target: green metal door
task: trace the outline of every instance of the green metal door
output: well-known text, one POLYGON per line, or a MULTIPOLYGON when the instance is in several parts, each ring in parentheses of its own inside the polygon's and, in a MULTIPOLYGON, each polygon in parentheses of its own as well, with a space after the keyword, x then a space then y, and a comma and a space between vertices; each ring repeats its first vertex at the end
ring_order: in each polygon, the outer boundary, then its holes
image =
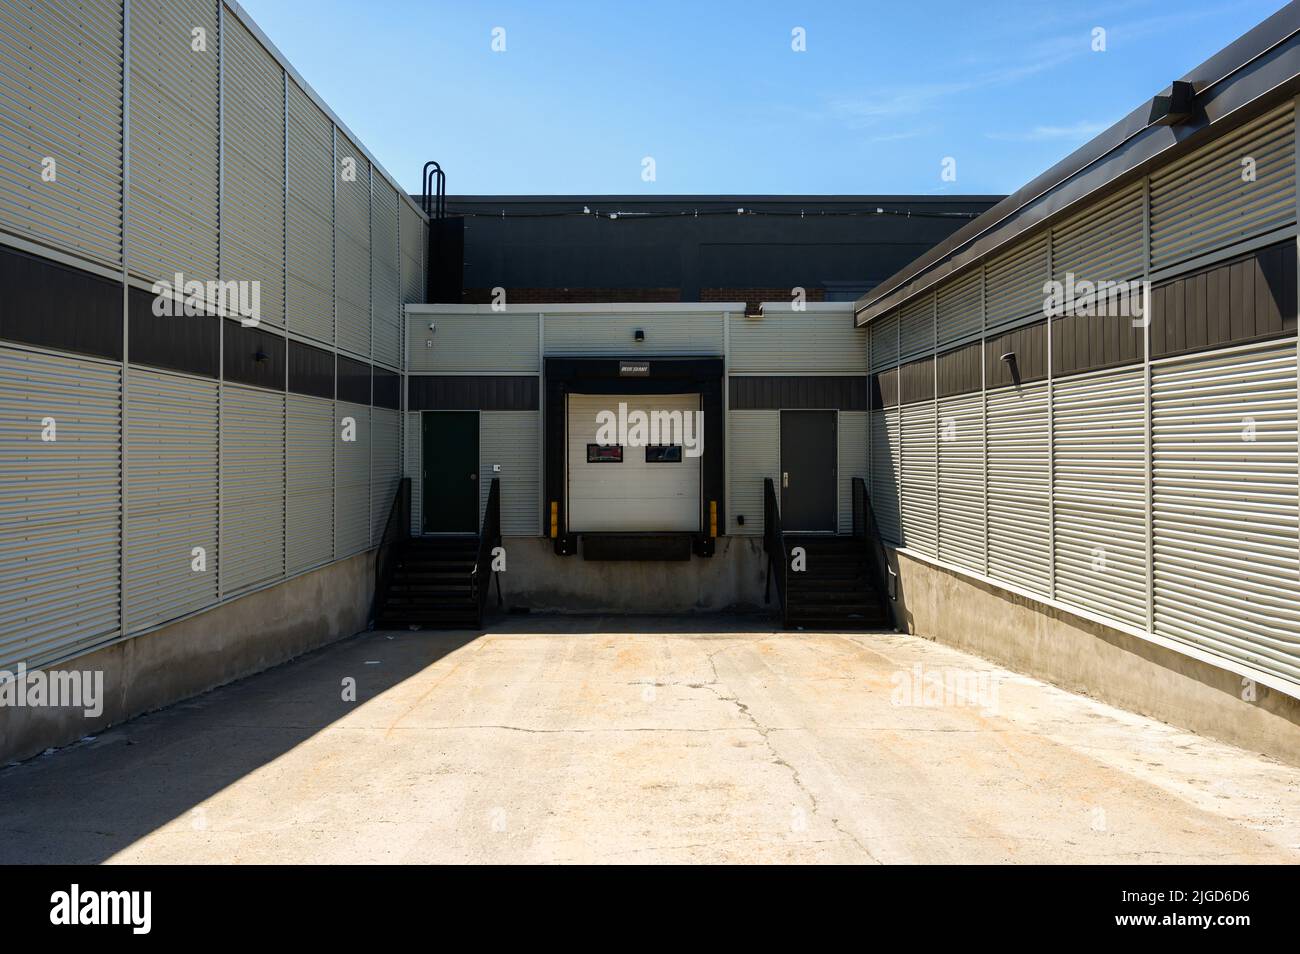
POLYGON ((478 531, 479 505, 479 419, 477 411, 439 411, 422 413, 422 495, 423 531, 427 533, 474 533, 478 531))

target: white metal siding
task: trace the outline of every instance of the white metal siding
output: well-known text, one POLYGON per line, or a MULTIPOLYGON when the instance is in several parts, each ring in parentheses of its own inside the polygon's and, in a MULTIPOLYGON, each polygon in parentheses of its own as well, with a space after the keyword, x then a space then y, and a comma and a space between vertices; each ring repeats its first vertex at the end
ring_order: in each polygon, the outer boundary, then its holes
POLYGON ((401 313, 399 271, 399 253, 398 194, 380 175, 373 178, 371 216, 371 260, 373 319, 373 347, 375 360, 396 368, 400 361, 401 331, 401 313))
POLYGON ((989 575, 1044 595, 1050 595, 1050 553, 1048 389, 1045 382, 1019 388, 1001 388, 987 393, 988 516, 989 524, 989 575))
POLYGON ((1079 213, 1054 228, 1052 235, 1052 255, 1053 279, 1065 283, 1067 273, 1073 273, 1075 282, 1126 281, 1140 276, 1143 271, 1143 186, 1139 183, 1099 202, 1091 204, 1079 213))
POLYGON ((546 315, 545 348, 547 355, 602 355, 635 356, 641 352, 650 355, 721 355, 723 351, 723 325, 721 312, 702 311, 689 313, 605 314, 595 313, 546 315), (633 341, 636 328, 645 331, 645 341, 633 341))
POLYGON ((938 408, 939 446, 938 496, 939 500, 939 558, 980 573, 986 573, 986 504, 984 492, 984 474, 985 460, 983 426, 983 393, 975 393, 940 399, 938 408))
POLYGON ((399 201, 401 272, 401 301, 406 304, 423 302, 425 297, 424 277, 425 257, 425 227, 423 217, 403 201, 399 201))
POLYGON ((221 261, 222 279, 259 282, 261 322, 281 327, 284 321, 285 215, 284 71, 235 16, 226 15, 223 22, 224 64, 223 117, 224 160, 220 216, 222 237, 221 261))
POLYGON ((536 313, 475 313, 466 315, 416 314, 408 318, 408 361, 411 371, 511 371, 538 371, 538 321, 536 313))
POLYGON ((217 6, 214 0, 132 0, 129 43, 130 65, 130 210, 127 239, 129 271, 144 280, 170 279, 178 271, 188 279, 207 281, 217 278, 218 238, 218 72, 219 54, 217 6), (206 50, 193 50, 192 30, 199 28, 206 32, 206 50))
POLYGON ((892 543, 902 542, 900 506, 901 437, 899 408, 895 407, 872 412, 870 437, 871 455, 871 479, 870 492, 877 525, 882 537, 892 543))
POLYGON ((0 1, 0 174, 0 226, 11 233, 52 246, 110 267, 121 265, 122 107, 122 2, 63 3, 0 1), (53 182, 42 179, 46 157, 55 161, 53 182))
POLYGON ((341 558, 366 549, 369 544, 369 476, 371 431, 369 407, 342 401, 336 403, 335 437, 336 453, 335 476, 335 496, 336 558, 341 558), (355 419, 355 441, 342 440, 343 420, 346 416, 355 419))
POLYGON ((903 307, 900 312, 901 331, 900 336, 900 362, 905 363, 913 359, 932 354, 935 349, 934 298, 933 294, 926 294, 903 307))
POLYGON ((294 573, 328 562, 333 558, 333 472, 334 444, 337 438, 333 400, 291 393, 287 395, 287 556, 287 572, 294 573))
POLYGON ((324 342, 334 342, 333 291, 333 188, 332 127, 327 117, 291 79, 288 84, 288 164, 286 222, 288 328, 297 333, 324 342))
POLYGON ((842 411, 838 414, 837 437, 838 442, 839 528, 840 533, 852 533, 853 525, 852 480, 856 477, 868 479, 868 460, 867 439, 868 413, 859 411, 842 411))
POLYGON ((1151 175, 1151 253, 1153 270, 1163 268, 1212 250, 1296 222, 1294 106, 1289 100, 1285 105, 1243 126, 1240 130, 1216 139, 1151 175), (1246 159, 1254 160, 1254 182, 1243 179, 1246 159))
POLYGON ((982 332, 982 272, 978 269, 973 269, 967 274, 940 286, 937 292, 937 327, 938 345, 942 349, 979 338, 982 332))
POLYGON ((1153 368, 1155 591, 1155 632, 1296 684, 1300 682, 1300 538, 1297 527, 1297 382, 1295 340, 1224 354, 1207 354, 1153 368))
POLYGON ((537 536, 541 534, 540 511, 539 411, 485 411, 480 414, 480 487, 481 491, 480 524, 493 477, 500 478, 502 533, 506 536, 537 536), (493 473, 492 464, 501 464, 501 474, 493 473))
POLYGON ((339 131, 336 136, 336 178, 335 253, 337 346, 357 354, 370 356, 370 218, 369 163, 363 153, 339 131), (350 159, 354 164, 350 179, 344 179, 344 163, 350 159))
POLYGON ((422 459, 421 455, 422 425, 422 414, 418 410, 405 413, 405 463, 404 474, 411 479, 411 533, 416 534, 422 533, 422 459))
POLYGON ((906 547, 932 557, 937 555, 937 511, 936 408, 932 401, 904 405, 902 409, 902 452, 905 463, 902 473, 902 520, 903 542, 906 547))
POLYGON ((779 456, 780 412, 776 410, 734 410, 729 412, 726 433, 729 474, 727 534, 760 536, 764 529, 763 479, 771 478, 778 489, 780 465, 779 456), (736 522, 739 515, 745 516, 745 526, 741 526, 736 522))
POLYGON ((897 366, 899 350, 898 333, 898 314, 894 312, 875 321, 869 326, 871 338, 870 367, 873 372, 897 366))
POLYGON ((1044 292, 1043 285, 1048 279, 1048 238, 1044 235, 1014 244, 1010 249, 989 261, 985 269, 986 327, 990 329, 1017 326, 1043 317, 1044 292))
POLYGON ((37 666, 116 634, 119 626, 120 440, 120 372, 115 366, 0 347, 0 668, 10 668, 20 660, 37 666), (41 441, 43 418, 55 418, 57 441, 41 441))
MULTIPOLYGON (((401 474, 401 412, 389 408, 373 407, 371 411, 372 457, 371 496, 371 541, 377 545, 382 537, 394 500, 401 474)), ((538 456, 534 448, 533 457, 538 456)))
POLYGON ((132 367, 128 391, 127 458, 126 612, 128 632, 180 617, 218 601, 218 386, 216 382, 132 367), (205 551, 205 570, 193 570, 195 546, 205 551))
POLYGON ((221 412, 222 473, 221 584, 223 596, 282 577, 284 565, 284 489, 285 471, 284 436, 285 394, 225 383, 221 412))
POLYGON ((746 318, 742 313, 730 313, 730 349, 728 364, 731 372, 839 372, 860 374, 865 366, 866 330, 854 327, 850 305, 846 304, 843 311, 797 311, 782 309, 769 310, 761 319, 746 318))

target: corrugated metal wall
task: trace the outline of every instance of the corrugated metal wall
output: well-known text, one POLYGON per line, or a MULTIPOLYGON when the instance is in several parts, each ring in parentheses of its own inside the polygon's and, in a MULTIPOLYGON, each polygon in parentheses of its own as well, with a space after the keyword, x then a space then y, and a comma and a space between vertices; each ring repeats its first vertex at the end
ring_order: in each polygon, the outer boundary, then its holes
POLYGON ((1066 601, 1138 627, 1146 626, 1146 446, 1145 371, 1141 366, 1069 377, 1053 383, 1053 502, 1055 530, 1056 596, 1066 601))
POLYGON ((221 210, 221 270, 223 279, 260 283, 260 318, 265 325, 284 326, 285 239, 285 171, 284 72, 278 63, 234 16, 226 15, 223 21, 224 66, 223 109, 223 169, 221 210))
POLYGON ((284 574, 285 394, 227 383, 223 385, 221 409, 221 543, 220 582, 223 597, 279 578, 284 574))
POLYGON ((127 562, 125 595, 127 628, 133 631, 183 616, 216 602, 218 595, 218 383, 212 380, 131 367, 127 411, 126 552, 127 562), (197 563, 194 548, 202 548, 202 561, 197 563))
POLYGON ((721 312, 701 311, 639 314, 609 313, 546 314, 545 351, 547 355, 597 356, 601 355, 628 356, 640 352, 657 355, 722 355, 724 332, 721 312), (635 329, 645 330, 645 341, 638 343, 634 341, 635 329))
POLYGON ((884 539, 894 543, 901 543, 902 537, 900 476, 903 470, 900 418, 899 408, 893 407, 872 412, 870 432, 871 466, 870 494, 879 531, 884 539))
POLYGON ((886 369, 897 365, 899 360, 898 317, 896 313, 881 317, 870 326, 870 370, 874 372, 886 369))
POLYGON ((395 190, 379 176, 374 176, 372 184, 371 226, 371 259, 373 327, 373 355, 375 360, 396 368, 401 364, 401 312, 399 270, 399 231, 398 210, 399 198, 395 190))
POLYGON ((103 363, 0 347, 0 668, 12 668, 20 659, 37 666, 116 635, 120 624, 120 368, 103 363), (41 440, 47 417, 54 420, 53 441, 41 440))
POLYGON ((937 555, 937 452, 936 407, 932 401, 903 405, 901 414, 902 428, 902 456, 905 463, 901 474, 902 528, 904 545, 932 557, 937 555))
POLYGON ((326 116, 297 84, 290 79, 287 90, 288 118, 288 168, 286 213, 287 297, 288 327, 298 334, 327 343, 334 342, 333 181, 332 125, 326 116))
POLYGON ((121 265, 123 51, 122 2, 72 3, 8 2, 0 3, 0 146, 0 226, 12 233, 114 268, 121 265), (44 174, 48 168, 55 174, 51 181, 44 174))
POLYGON ((480 485, 481 493, 480 524, 493 476, 500 479, 502 533, 506 536, 537 536, 541 534, 540 515, 541 497, 539 441, 540 437, 540 414, 535 411, 486 411, 480 414, 480 485), (499 475, 492 472, 492 464, 501 464, 499 475))
POLYGON ((404 473, 411 478, 411 533, 416 534, 422 533, 422 461, 421 452, 422 422, 421 411, 405 413, 405 434, 404 438, 405 464, 404 473))
POLYGON ((401 446, 401 416, 400 411, 374 406, 371 410, 371 541, 377 545, 381 540, 402 473, 401 446))
POLYGON ((463 371, 538 371, 538 319, 536 313, 471 313, 466 315, 416 314, 408 316, 408 362, 410 370, 463 371))
POLYGON ((1142 276, 1144 266, 1143 205, 1144 198, 1142 184, 1136 183, 1112 197, 1099 207, 1088 207, 1052 229, 1052 276, 1064 284, 1067 274, 1073 274, 1075 282, 1124 281, 1142 276))
POLYGON ((219 186, 218 75, 220 55, 217 7, 215 0, 132 0, 129 42, 130 72, 129 122, 131 150, 127 244, 129 272, 149 282, 183 273, 186 279, 206 281, 218 278, 218 202, 219 186), (193 49, 195 29, 205 30, 205 49, 193 49))
POLYGON ((426 296, 424 284, 425 256, 425 224, 421 216, 406 202, 399 202, 401 302, 407 304, 423 302, 426 296))
POLYGON ((1044 297, 1043 285, 1048 273, 1048 241, 1046 236, 1039 236, 1012 248, 990 260, 984 270, 986 313, 986 330, 1013 327, 1042 317, 1044 297))
POLYGON ((340 558, 366 549, 369 544, 370 523, 369 510, 371 425, 369 407, 339 400, 335 406, 335 538, 336 556, 340 558), (355 441, 342 440, 344 418, 352 418, 355 422, 355 441))
POLYGON ((829 311, 823 307, 799 312, 783 308, 767 310, 762 318, 747 318, 741 313, 731 313, 729 317, 730 350, 728 364, 731 372, 795 372, 799 371, 861 373, 865 364, 866 331, 853 327, 851 304, 845 303, 843 310, 829 311))
POLYGON ((764 511, 763 480, 770 477, 779 491, 780 467, 780 411, 776 410, 729 411, 726 433, 728 470, 727 519, 727 533, 748 536, 761 536, 764 529, 764 511), (746 519, 743 527, 736 522, 740 514, 746 519))
POLYGON ((342 133, 335 131, 336 171, 334 258, 338 347, 359 355, 370 356, 370 214, 369 163, 363 153, 342 133))
POLYGON ((333 400, 291 393, 287 397, 286 439, 287 443, 287 552, 286 556, 287 572, 295 573, 333 560, 334 506, 334 444, 337 439, 333 400))
POLYGON ((1048 387, 1045 383, 1018 388, 1005 388, 987 392, 988 515, 989 527, 988 561, 990 576, 1011 581, 1031 591, 1050 596, 1051 560, 1050 540, 1048 387))
POLYGON ((838 530, 842 533, 852 533, 853 525, 852 480, 856 476, 865 480, 869 478, 868 454, 868 413, 860 411, 839 411, 837 431, 839 468, 838 472, 839 506, 838 530))
POLYGON ((936 303, 938 343, 940 349, 978 339, 982 333, 983 313, 982 309, 983 279, 981 270, 977 269, 943 285, 938 289, 936 303))
POLYGON ((1300 539, 1297 524, 1300 505, 1297 489, 1297 386, 1296 343, 1292 340, 1159 364, 1153 367, 1152 408, 1154 454, 1155 632, 1294 683, 1300 681, 1300 539))
POLYGON ((980 573, 987 572, 986 549, 986 530, 984 412, 983 393, 976 393, 940 399, 938 407, 939 442, 938 446, 939 558, 980 573))
POLYGON ((899 362, 904 363, 916 358, 932 354, 935 348, 934 295, 928 294, 920 297, 900 311, 900 349, 899 362))

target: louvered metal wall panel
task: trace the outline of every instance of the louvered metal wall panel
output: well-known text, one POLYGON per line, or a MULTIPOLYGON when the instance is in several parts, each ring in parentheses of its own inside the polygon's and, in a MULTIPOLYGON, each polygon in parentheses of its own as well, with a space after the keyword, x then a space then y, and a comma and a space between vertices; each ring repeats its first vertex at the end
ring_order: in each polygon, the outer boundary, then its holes
POLYGON ((0 7, 0 177, 0 229, 105 265, 121 267, 122 109, 122 2, 55 3, 2 0, 0 7), (53 182, 43 179, 47 158, 55 161, 53 182))
POLYGON ((1053 279, 1065 283, 1067 273, 1073 274, 1075 282, 1125 281, 1140 277, 1143 271, 1143 186, 1138 183, 1098 203, 1093 203, 1079 213, 1054 228, 1052 234, 1052 255, 1053 279))
POLYGON ((937 341, 940 349, 945 349, 953 345, 978 339, 982 332, 982 299, 983 291, 981 270, 975 269, 941 286, 937 292, 937 341))
POLYGON ((405 434, 403 443, 405 456, 404 475, 411 479, 411 532, 418 535, 422 530, 422 479, 421 436, 422 417, 420 412, 406 412, 405 417, 405 434))
POLYGON ((856 476, 865 480, 869 478, 868 456, 868 412, 840 411, 838 415, 837 433, 839 466, 838 475, 839 499, 839 533, 851 533, 853 529, 852 479, 856 476))
POLYGON ((284 571, 284 517, 285 455, 284 450, 285 394, 226 383, 222 397, 221 420, 222 483, 221 576, 222 596, 227 596, 280 578, 284 571))
POLYGON ((126 614, 129 633, 171 620, 211 605, 218 600, 218 384, 214 381, 132 367, 128 386, 126 513, 126 614), (204 570, 194 570, 196 546, 204 549, 204 570))
POLYGON ((1043 285, 1048 279, 1048 242, 1046 234, 1015 245, 1006 252, 989 261, 985 269, 986 329, 1010 327, 1040 319, 1044 313, 1044 300, 1043 285))
POLYGON ((1054 384, 1053 402, 1055 559, 1057 599, 1144 629, 1146 625, 1146 493, 1145 370, 1140 367, 1063 378, 1054 384))
POLYGON ((900 512, 901 433, 899 408, 895 408, 872 412, 870 435, 871 459, 871 476, 870 493, 879 531, 885 540, 895 543, 902 542, 902 528, 900 512))
POLYGON ((404 201, 399 201, 401 277, 401 299, 403 304, 420 303, 425 300, 424 274, 425 264, 425 226, 423 217, 404 201))
POLYGON ((745 536, 761 536, 764 530, 764 478, 771 478, 779 494, 780 464, 780 412, 776 410, 729 411, 726 435, 729 472, 727 533, 745 536), (738 524, 736 518, 742 514, 745 519, 744 527, 738 524))
MULTIPOLYGON (((539 367, 538 352, 538 319, 536 313, 490 313, 461 315, 421 314, 408 317, 408 364, 411 370, 464 371, 537 371, 539 367), (429 330, 431 325, 436 326, 436 331, 429 330)), ((631 344, 631 332, 626 343, 631 344)))
POLYGON ((1049 444, 1047 384, 1043 383, 1019 388, 1001 388, 987 393, 988 516, 989 524, 989 576, 1015 584, 1034 592, 1049 596, 1050 584, 1049 444))
POLYGON ((221 267, 224 280, 259 282, 260 291, 260 319, 268 325, 284 326, 285 208, 284 74, 282 68, 233 14, 226 13, 223 22, 224 64, 223 114, 224 159, 221 210, 221 267))
POLYGON ((291 393, 287 395, 287 503, 286 526, 287 550, 286 558, 287 572, 294 573, 328 562, 333 558, 334 444, 337 438, 333 400, 291 393))
POLYGON ((986 573, 986 505, 984 491, 985 446, 983 432, 983 394, 975 393, 939 400, 938 493, 939 497, 939 558, 980 573, 986 573))
POLYGON ((1294 105, 1289 103, 1210 143, 1152 174, 1150 188, 1152 269, 1161 269, 1193 257, 1296 222, 1295 178, 1294 105), (1243 160, 1254 159, 1255 181, 1243 181, 1243 160))
MULTIPOLYGON (((401 415, 399 411, 374 406, 371 410, 371 540, 377 545, 382 537, 394 500, 402 470, 401 447, 401 415)), ((534 450, 534 459, 538 456, 534 450)))
POLYGON ((335 471, 335 532, 336 558, 341 558, 366 549, 369 545, 369 501, 370 479, 369 475, 371 431, 369 407, 342 401, 336 403, 335 440, 336 444, 335 471), (352 417, 356 421, 355 441, 342 441, 343 418, 352 417))
POLYGON ((935 344, 934 311, 934 298, 932 294, 926 294, 904 306, 900 311, 901 330, 900 335, 900 361, 904 362, 934 353, 935 344))
POLYGON ((0 347, 0 668, 11 669, 19 660, 37 666, 114 636, 119 629, 120 481, 120 372, 115 366, 0 347), (43 418, 54 418, 56 441, 42 441, 43 418))
POLYGON ((1300 537, 1297 526, 1297 378, 1295 341, 1209 355, 1154 366, 1152 387, 1154 464, 1155 632, 1279 678, 1293 686, 1300 685, 1300 537))
POLYGON ((502 534, 506 536, 537 536, 541 534, 540 515, 540 414, 535 411, 485 411, 480 414, 480 523, 485 509, 492 478, 500 477, 502 534), (492 473, 492 464, 501 464, 501 474, 492 473))
POLYGON ((903 406, 902 411, 902 453, 905 464, 902 471, 902 517, 903 545, 929 556, 937 556, 937 506, 936 411, 935 404, 929 401, 903 406))
POLYGON ((898 336, 898 314, 894 312, 871 323, 870 328, 870 367, 873 372, 896 366, 898 362, 899 349, 898 336))
POLYGON ((854 327, 851 307, 847 302, 843 309, 828 310, 814 305, 812 310, 800 312, 785 308, 769 309, 761 319, 747 318, 741 313, 731 313, 729 320, 730 338, 729 369, 734 372, 787 372, 804 371, 861 373, 865 365, 866 330, 854 327))
POLYGON ((286 308, 289 328, 296 333, 324 342, 334 341, 333 186, 332 125, 326 116, 291 79, 288 84, 288 166, 286 218, 287 284, 286 308))
POLYGON ((335 254, 337 341, 338 347, 366 357, 370 355, 370 218, 369 163, 363 153, 339 131, 336 135, 336 177, 335 254), (346 179, 345 163, 350 159, 354 162, 353 179, 346 179))
POLYGON ((217 4, 212 0, 132 0, 129 45, 130 67, 130 171, 127 245, 129 272, 148 281, 170 278, 179 271, 188 280, 208 281, 218 278, 218 194, 219 190, 218 79, 219 54, 217 4), (192 30, 205 30, 206 50, 194 51, 192 30))
POLYGON ((690 313, 604 314, 595 313, 546 315, 545 350, 547 355, 634 355, 639 351, 659 355, 721 355, 723 351, 723 324, 721 312, 703 311, 690 313), (633 337, 636 329, 645 330, 645 341, 637 344, 633 337))
POLYGON ((374 360, 396 368, 400 361, 401 331, 401 314, 399 268, 399 246, 398 193, 377 173, 372 182, 371 228, 371 259, 373 328, 372 326, 374 360))

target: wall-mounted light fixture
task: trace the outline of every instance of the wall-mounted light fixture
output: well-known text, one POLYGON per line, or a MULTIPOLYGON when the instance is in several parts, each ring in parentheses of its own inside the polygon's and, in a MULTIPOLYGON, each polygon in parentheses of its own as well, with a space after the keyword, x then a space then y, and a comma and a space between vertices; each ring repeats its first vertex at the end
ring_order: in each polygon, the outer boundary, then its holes
POLYGON ((644 342, 645 338, 645 331, 641 328, 637 328, 634 332, 634 340, 637 342, 644 342))
POLYGON ((1018 386, 1021 382, 1016 353, 1014 351, 1005 353, 1000 356, 1000 360, 1007 363, 1014 383, 1018 386))
POLYGON ((748 319, 761 319, 763 316, 763 308, 761 302, 753 301, 751 302, 746 302, 744 313, 744 317, 748 319))
POLYGON ((429 322, 429 331, 432 333, 436 332, 436 322, 429 322))

